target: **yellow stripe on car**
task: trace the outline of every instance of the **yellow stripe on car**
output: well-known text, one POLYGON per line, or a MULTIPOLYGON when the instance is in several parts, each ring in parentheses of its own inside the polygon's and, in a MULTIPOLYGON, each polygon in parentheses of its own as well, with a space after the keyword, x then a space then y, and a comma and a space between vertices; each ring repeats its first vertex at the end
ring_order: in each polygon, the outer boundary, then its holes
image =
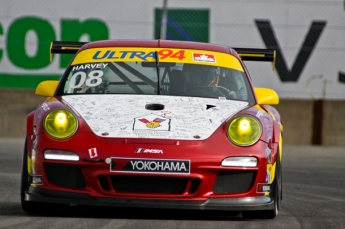
POLYGON ((75 65, 87 63, 104 62, 156 62, 156 51, 158 54, 159 62, 170 62, 179 63, 198 64, 232 68, 232 69, 244 72, 243 68, 239 60, 235 57, 229 54, 224 53, 200 50, 180 49, 158 48, 127 47, 108 47, 104 48, 98 48, 86 49, 78 53, 74 59, 71 65, 75 65))

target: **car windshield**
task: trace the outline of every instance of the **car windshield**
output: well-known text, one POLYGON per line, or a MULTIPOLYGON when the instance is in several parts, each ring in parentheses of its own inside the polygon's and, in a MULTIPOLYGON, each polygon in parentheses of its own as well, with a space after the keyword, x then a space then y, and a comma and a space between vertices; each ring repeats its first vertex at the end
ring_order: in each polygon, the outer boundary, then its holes
MULTIPOLYGON (((85 62, 85 58, 76 58, 66 72, 63 78, 58 94, 62 95, 73 94, 147 94, 151 95, 156 94, 178 96, 186 96, 210 98, 216 98, 246 101, 252 101, 253 97, 247 77, 242 69, 238 67, 224 66, 211 63, 207 58, 203 57, 204 60, 192 62, 179 57, 165 58, 158 51, 159 59, 151 58, 152 61, 147 61, 149 58, 142 60, 146 56, 141 55, 136 62, 132 51, 126 60, 126 58, 112 58, 116 61, 110 61, 110 58, 101 58, 107 55, 105 51, 103 56, 100 52, 93 55, 94 62, 85 62)), ((221 53, 224 55, 230 56, 231 55, 221 53)), ((107 57, 112 54, 108 53, 107 57)))

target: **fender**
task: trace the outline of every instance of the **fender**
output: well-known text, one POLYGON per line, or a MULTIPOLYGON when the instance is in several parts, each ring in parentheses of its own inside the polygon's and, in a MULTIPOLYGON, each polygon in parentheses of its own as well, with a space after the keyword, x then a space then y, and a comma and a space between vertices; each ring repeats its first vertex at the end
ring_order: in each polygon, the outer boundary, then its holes
MULTIPOLYGON (((35 112, 33 111, 27 115, 26 131, 26 132, 28 136, 28 137, 33 134, 33 126, 34 114, 35 112)), ((30 138, 28 140, 29 142, 30 138)))

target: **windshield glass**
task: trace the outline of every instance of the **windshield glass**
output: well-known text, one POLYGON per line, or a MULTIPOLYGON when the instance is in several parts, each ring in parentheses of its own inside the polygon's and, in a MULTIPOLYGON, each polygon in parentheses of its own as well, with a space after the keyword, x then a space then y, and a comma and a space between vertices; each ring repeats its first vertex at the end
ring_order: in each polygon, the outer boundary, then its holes
POLYGON ((253 97, 248 80, 238 60, 234 57, 228 54, 220 53, 213 53, 197 50, 182 50, 170 49, 156 50, 145 48, 136 49, 136 51, 125 51, 131 48, 96 49, 86 50, 79 53, 73 61, 63 78, 58 94, 62 95, 71 94, 153 94, 180 96, 186 96, 229 99, 245 101, 253 101, 253 97), (155 57, 158 53, 158 62, 155 57))

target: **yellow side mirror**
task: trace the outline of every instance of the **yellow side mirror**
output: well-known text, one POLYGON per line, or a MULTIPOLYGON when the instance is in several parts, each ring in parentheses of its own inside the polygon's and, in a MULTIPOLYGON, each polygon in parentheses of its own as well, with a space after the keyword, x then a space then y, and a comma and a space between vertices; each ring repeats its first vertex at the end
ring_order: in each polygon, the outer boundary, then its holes
POLYGON ((39 96, 50 97, 52 97, 54 94, 56 90, 59 83, 59 81, 50 80, 48 81, 44 81, 38 84, 38 86, 36 88, 35 94, 39 96))
POLYGON ((274 90, 266 88, 254 88, 254 91, 256 95, 257 101, 259 105, 274 105, 279 104, 279 98, 277 94, 274 90))

